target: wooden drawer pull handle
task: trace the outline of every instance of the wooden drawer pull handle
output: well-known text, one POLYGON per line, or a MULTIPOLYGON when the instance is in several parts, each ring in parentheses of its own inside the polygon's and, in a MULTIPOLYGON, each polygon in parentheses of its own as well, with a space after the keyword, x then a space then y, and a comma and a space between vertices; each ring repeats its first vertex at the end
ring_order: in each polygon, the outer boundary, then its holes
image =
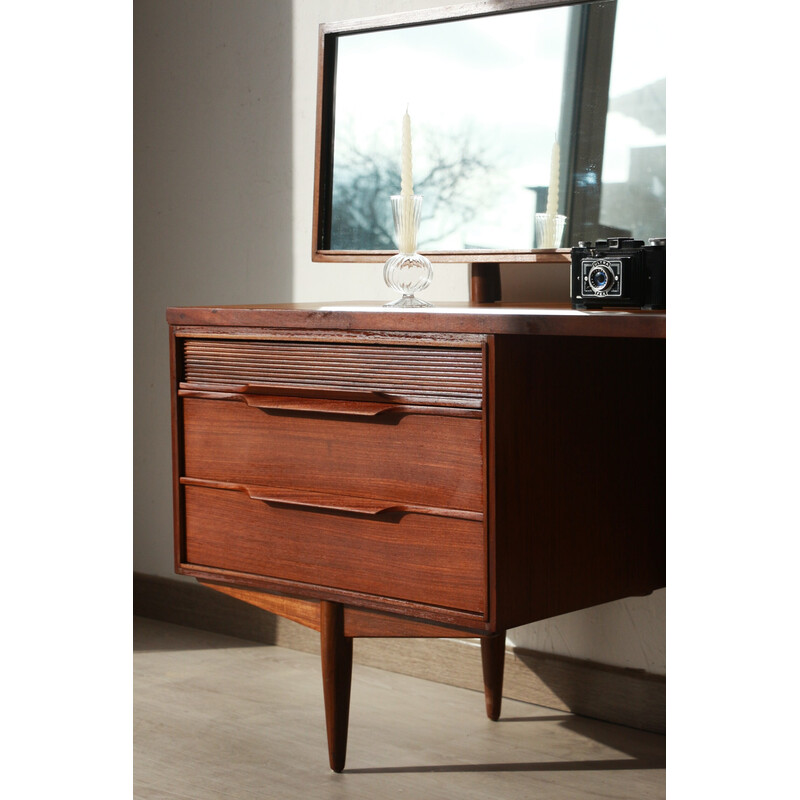
POLYGON ((380 501, 372 501, 360 498, 336 498, 314 493, 303 493, 294 491, 270 490, 257 489, 253 487, 243 487, 251 499, 262 501, 271 504, 278 504, 323 510, 348 512, 373 516, 384 512, 402 510, 395 505, 388 505, 380 501))
POLYGON ((182 477, 179 481, 184 485, 189 485, 244 492, 252 499, 270 504, 284 505, 312 510, 337 511, 373 516, 389 512, 402 513, 419 513, 481 521, 483 517, 482 513, 458 509, 439 508, 403 503, 394 503, 366 498, 337 496, 305 490, 277 489, 203 479, 182 477))
POLYGON ((267 411, 271 410, 366 416, 376 416, 383 413, 397 411, 399 407, 395 404, 366 402, 354 402, 347 400, 295 397, 272 396, 243 394, 238 397, 241 397, 247 405, 267 411))

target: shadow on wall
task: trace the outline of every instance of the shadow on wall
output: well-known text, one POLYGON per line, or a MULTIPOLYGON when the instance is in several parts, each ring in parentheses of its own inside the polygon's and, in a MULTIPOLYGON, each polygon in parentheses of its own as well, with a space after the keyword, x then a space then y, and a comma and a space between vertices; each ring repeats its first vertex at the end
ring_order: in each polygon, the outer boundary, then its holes
POLYGON ((137 0, 133 7, 134 83, 134 570, 165 576, 173 574, 168 336, 165 315, 167 306, 285 302, 292 300, 292 118, 293 0, 205 0, 137 0))

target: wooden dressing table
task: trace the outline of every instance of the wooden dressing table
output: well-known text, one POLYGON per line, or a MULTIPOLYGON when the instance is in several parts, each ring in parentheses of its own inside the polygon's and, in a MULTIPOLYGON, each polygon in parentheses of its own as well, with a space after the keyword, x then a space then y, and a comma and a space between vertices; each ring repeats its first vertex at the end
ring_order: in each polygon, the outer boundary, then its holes
POLYGON ((665 313, 578 311, 565 306, 543 308, 465 303, 402 312, 364 304, 170 308, 175 546, 175 570, 221 592, 320 631, 330 767, 339 772, 345 765, 353 637, 481 637, 487 715, 499 718, 506 629, 632 595, 645 595, 665 585, 665 408, 665 313))

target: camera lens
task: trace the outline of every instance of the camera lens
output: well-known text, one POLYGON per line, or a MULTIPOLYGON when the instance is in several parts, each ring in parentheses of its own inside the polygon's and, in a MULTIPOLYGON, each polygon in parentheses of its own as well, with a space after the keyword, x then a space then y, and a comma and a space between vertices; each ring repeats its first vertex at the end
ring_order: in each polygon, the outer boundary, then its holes
POLYGON ((604 289, 608 283, 608 274, 603 268, 599 268, 590 275, 590 281, 593 287, 598 290, 604 289))
POLYGON ((589 286, 596 293, 607 291, 613 280, 613 276, 607 266, 602 264, 597 264, 589 271, 588 278, 589 286))

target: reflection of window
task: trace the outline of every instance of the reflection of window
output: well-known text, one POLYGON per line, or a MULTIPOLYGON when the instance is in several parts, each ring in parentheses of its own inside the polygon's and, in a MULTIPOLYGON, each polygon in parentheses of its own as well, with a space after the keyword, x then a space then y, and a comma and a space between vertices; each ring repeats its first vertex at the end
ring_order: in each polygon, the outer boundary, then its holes
POLYGON ((611 236, 632 236, 642 239, 665 236, 666 153, 665 124, 666 79, 664 61, 653 51, 659 44, 642 33, 652 29, 658 13, 657 4, 612 0, 572 8, 560 139, 567 143, 562 179, 567 187, 564 210, 571 224, 566 236, 569 244, 611 236))

